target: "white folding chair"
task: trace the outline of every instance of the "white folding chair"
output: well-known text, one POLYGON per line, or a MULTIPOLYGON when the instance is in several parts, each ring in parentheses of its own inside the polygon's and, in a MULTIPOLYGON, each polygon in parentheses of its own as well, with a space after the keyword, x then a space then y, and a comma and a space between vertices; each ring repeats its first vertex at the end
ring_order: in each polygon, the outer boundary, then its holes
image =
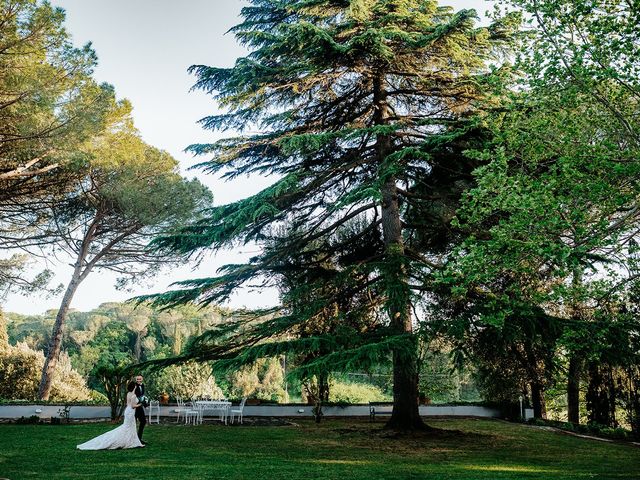
POLYGON ((181 415, 182 414, 183 415, 186 413, 187 409, 181 397, 176 397, 176 399, 178 406, 175 410, 173 411, 177 413, 176 423, 179 423, 181 415))
POLYGON ((187 408, 185 412, 185 424, 191 424, 195 425, 201 423, 202 413, 201 408, 197 405, 195 401, 190 402, 190 407, 187 408))
POLYGON ((191 409, 193 409, 197 411, 198 412, 198 416, 197 421, 199 424, 203 424, 204 407, 203 405, 198 403, 201 399, 200 397, 194 396, 191 400, 191 409))
POLYGON ((238 408, 234 409, 235 408, 231 407, 230 412, 230 423, 234 424, 234 417, 237 416, 239 420, 239 423, 242 424, 243 422, 243 411, 244 407, 247 397, 243 397, 240 403, 238 408))
POLYGON ((151 400, 149 403, 149 419, 148 423, 150 424, 153 423, 160 424, 160 408, 159 401, 155 400, 151 400), (155 421, 154 418, 154 411, 155 413, 155 421))

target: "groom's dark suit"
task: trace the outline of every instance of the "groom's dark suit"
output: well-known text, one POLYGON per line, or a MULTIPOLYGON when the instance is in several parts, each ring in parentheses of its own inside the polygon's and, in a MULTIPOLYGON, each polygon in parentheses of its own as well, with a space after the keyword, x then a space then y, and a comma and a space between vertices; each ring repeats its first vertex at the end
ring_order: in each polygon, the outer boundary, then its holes
MULTIPOLYGON (((137 420, 138 418, 139 423, 138 430, 138 436, 141 442, 143 433, 143 432, 147 422, 145 413, 144 406, 141 405, 135 409, 135 416, 137 420)), ((144 384, 138 384, 135 389, 135 395, 139 398, 144 396, 145 389, 144 384)))

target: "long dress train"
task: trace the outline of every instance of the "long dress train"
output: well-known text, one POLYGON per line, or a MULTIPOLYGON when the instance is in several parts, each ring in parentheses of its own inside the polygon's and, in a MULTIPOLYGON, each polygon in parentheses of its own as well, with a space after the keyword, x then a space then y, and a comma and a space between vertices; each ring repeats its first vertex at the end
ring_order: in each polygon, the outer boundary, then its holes
POLYGON ((126 406, 124 414, 124 420, 122 424, 116 428, 77 446, 78 449, 83 450, 120 449, 142 447, 143 445, 138 438, 136 428, 135 413, 135 409, 128 405, 126 406))

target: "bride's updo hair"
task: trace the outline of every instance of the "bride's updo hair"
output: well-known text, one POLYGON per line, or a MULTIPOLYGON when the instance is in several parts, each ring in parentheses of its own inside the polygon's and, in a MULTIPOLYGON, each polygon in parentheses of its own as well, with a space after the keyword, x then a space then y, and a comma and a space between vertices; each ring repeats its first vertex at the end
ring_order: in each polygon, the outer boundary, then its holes
POLYGON ((134 390, 136 386, 137 385, 135 381, 130 381, 127 385, 127 391, 130 392, 134 391, 134 390))

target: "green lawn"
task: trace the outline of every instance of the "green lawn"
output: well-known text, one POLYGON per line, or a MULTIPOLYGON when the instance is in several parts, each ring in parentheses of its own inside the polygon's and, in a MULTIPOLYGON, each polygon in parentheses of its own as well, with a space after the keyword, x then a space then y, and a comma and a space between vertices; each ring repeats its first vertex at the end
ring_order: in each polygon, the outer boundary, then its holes
POLYGON ((13 480, 30 479, 76 479, 80 478, 119 479, 132 478, 148 480, 179 479, 298 479, 302 480, 453 479, 640 479, 640 447, 582 439, 521 425, 491 420, 469 419, 429 419, 429 424, 444 430, 434 435, 394 436, 380 429, 383 423, 370 424, 364 420, 326 420, 319 427, 308 421, 297 419, 297 426, 261 427, 204 425, 195 427, 161 425, 148 427, 144 435, 149 444, 145 449, 106 451, 77 451, 74 446, 113 427, 107 424, 47 425, 0 425, 0 476, 13 480))

